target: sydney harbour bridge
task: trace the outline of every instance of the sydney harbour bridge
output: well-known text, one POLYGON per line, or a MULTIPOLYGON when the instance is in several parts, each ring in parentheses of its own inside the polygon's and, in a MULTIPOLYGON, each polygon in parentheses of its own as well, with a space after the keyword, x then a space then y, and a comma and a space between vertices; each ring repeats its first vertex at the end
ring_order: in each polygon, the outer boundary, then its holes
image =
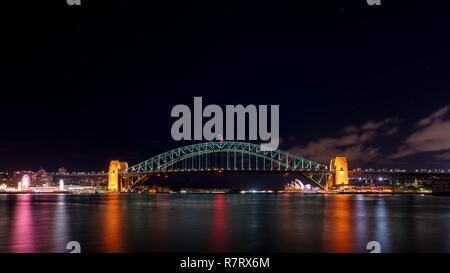
POLYGON ((261 150, 261 145, 252 143, 229 141, 218 141, 194 144, 174 149, 157 155, 136 165, 129 167, 127 162, 111 161, 108 174, 108 190, 117 192, 132 191, 137 187, 154 176, 173 174, 220 173, 269 173, 294 174, 302 176, 312 184, 326 191, 333 186, 349 184, 349 179, 357 177, 377 181, 377 178, 390 179, 396 178, 437 180, 442 179, 450 179, 450 172, 428 172, 384 171, 348 171, 347 162, 345 156, 338 156, 332 159, 329 166, 309 160, 300 156, 280 150, 268 151, 261 150))

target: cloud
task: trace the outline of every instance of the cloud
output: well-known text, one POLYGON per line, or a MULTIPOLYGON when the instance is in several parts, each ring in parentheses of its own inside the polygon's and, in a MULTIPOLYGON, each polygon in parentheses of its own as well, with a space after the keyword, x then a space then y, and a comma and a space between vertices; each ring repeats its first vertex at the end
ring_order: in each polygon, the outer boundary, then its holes
POLYGON ((282 146, 290 146, 294 143, 296 142, 296 137, 292 136, 290 136, 286 138, 280 137, 279 140, 279 145, 282 146))
POLYGON ((368 162, 379 155, 379 148, 370 147, 364 148, 365 144, 359 136, 354 135, 352 136, 346 136, 338 138, 323 138, 316 141, 310 142, 305 146, 298 146, 289 150, 289 152, 299 155, 303 157, 323 163, 328 163, 332 157, 342 155, 346 156, 349 161, 362 162, 360 163, 368 162), (346 140, 347 145, 350 141, 353 143, 345 146, 344 144, 346 140))
MULTIPOLYGON (((409 156, 420 153, 427 152, 442 152, 450 149, 450 120, 444 120, 445 115, 449 112, 450 106, 445 106, 431 115, 420 120, 416 125, 419 129, 406 138, 404 142, 390 158, 394 159, 409 156)), ((447 153, 442 153, 435 157, 439 159, 445 159, 447 153)))
POLYGON ((399 118, 389 118, 379 121, 368 121, 359 126, 346 126, 337 137, 325 137, 310 142, 303 146, 293 146, 289 151, 309 159, 323 163, 327 163, 333 157, 340 155, 346 156, 350 162, 358 162, 359 164, 370 163, 382 158, 384 163, 389 162, 398 162, 398 159, 417 154, 427 152, 434 152, 434 157, 438 160, 450 160, 450 119, 446 119, 450 111, 450 104, 427 116, 414 123, 412 127, 415 132, 412 133, 399 143, 398 148, 392 153, 382 153, 381 148, 373 143, 381 137, 387 138, 399 132, 399 127, 395 125, 399 122, 399 118))
POLYGON ((450 105, 448 105, 440 109, 431 115, 431 116, 424 118, 418 122, 418 126, 425 126, 430 124, 434 121, 440 120, 441 121, 446 113, 448 112, 450 105))
POLYGON ((362 125, 361 129, 364 130, 376 130, 380 128, 385 125, 386 125, 395 121, 396 119, 391 118, 387 118, 384 120, 379 122, 369 121, 362 125))
POLYGON ((347 134, 356 133, 359 131, 359 130, 360 129, 355 126, 348 126, 344 128, 343 131, 343 132, 347 134))
MULTIPOLYGON (((339 137, 325 137, 308 143, 304 146, 296 146, 290 149, 289 152, 323 163, 326 163, 330 161, 332 157, 342 155, 347 157, 349 161, 356 162, 363 164, 372 161, 380 155, 380 148, 371 146, 371 142, 375 140, 379 133, 384 131, 380 129, 391 123, 396 122, 397 119, 393 118, 389 118, 378 122, 370 121, 366 122, 359 128, 355 126, 344 127, 339 137)), ((392 129, 388 129, 391 135, 393 134, 392 129)))
POLYGON ((394 127, 390 129, 391 130, 386 131, 385 135, 388 136, 392 135, 398 132, 398 127, 394 127))
POLYGON ((446 160, 450 160, 450 152, 444 152, 446 153, 442 153, 435 156, 437 159, 446 160))

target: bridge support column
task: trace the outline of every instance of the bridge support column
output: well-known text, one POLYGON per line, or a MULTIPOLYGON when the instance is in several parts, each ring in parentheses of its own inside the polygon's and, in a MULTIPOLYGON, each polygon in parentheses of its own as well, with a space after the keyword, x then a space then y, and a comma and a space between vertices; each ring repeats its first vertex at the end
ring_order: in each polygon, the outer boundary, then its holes
POLYGON ((121 162, 117 160, 114 160, 110 162, 108 179, 108 191, 120 192, 124 191, 127 187, 126 183, 123 183, 123 180, 119 172, 120 170, 124 170, 128 168, 128 163, 126 162, 121 162))
POLYGON ((348 171, 347 160, 345 156, 338 156, 330 161, 330 170, 334 172, 333 177, 331 182, 330 180, 327 187, 336 186, 349 185, 348 175, 348 171))

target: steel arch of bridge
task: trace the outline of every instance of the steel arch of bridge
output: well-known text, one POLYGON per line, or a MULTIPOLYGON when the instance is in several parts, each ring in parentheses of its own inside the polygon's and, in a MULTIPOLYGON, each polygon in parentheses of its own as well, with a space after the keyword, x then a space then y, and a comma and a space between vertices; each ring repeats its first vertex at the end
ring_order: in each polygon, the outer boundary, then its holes
POLYGON ((204 171, 213 169, 236 170, 254 170, 268 171, 272 170, 300 172, 313 182, 324 188, 323 183, 325 179, 324 175, 327 170, 327 166, 281 150, 267 151, 262 151, 260 144, 255 144, 243 142, 224 141, 222 142, 209 142, 194 144, 174 149, 157 155, 136 165, 132 166, 121 172, 124 177, 133 177, 138 179, 131 179, 130 186, 135 185, 143 180, 145 174, 169 172, 170 171, 204 171), (215 165, 208 161, 208 155, 218 153, 222 154, 224 159, 221 166, 215 165), (313 176, 321 175, 318 182, 313 176), (248 159, 243 159, 245 155, 248 159))

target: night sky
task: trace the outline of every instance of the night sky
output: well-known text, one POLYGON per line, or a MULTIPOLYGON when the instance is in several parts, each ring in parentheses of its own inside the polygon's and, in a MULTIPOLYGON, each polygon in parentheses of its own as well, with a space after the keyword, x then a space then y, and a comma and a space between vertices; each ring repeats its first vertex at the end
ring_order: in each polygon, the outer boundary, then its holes
POLYGON ((106 170, 110 160, 121 159, 133 165, 161 152, 194 142, 171 140, 170 129, 176 119, 170 117, 171 108, 180 103, 193 107, 193 96, 202 96, 204 105, 251 104, 280 105, 280 123, 281 149, 327 164, 334 155, 347 155, 350 167, 399 168, 450 168, 450 18, 448 8, 396 0, 396 6, 386 0, 378 7, 368 6, 365 0, 309 3, 300 0, 295 4, 279 1, 179 1, 115 1, 83 0, 80 7, 68 6, 65 0, 41 1, 3 3, 0 12, 1 57, 0 62, 1 125, 0 136, 0 170, 37 170, 41 166, 50 172, 63 165, 70 171, 89 171, 106 170))

